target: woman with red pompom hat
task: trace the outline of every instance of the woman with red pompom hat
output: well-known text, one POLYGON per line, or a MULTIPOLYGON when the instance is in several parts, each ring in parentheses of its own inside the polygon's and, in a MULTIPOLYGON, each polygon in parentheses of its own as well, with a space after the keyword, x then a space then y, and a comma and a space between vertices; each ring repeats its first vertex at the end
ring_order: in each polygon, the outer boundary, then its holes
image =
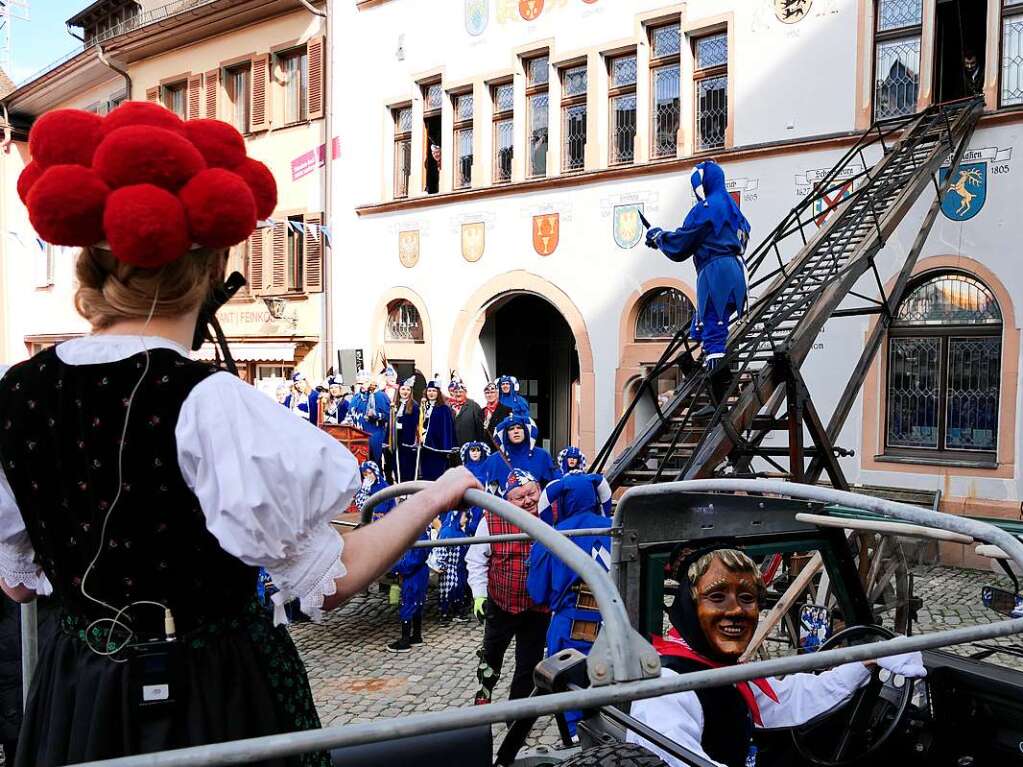
MULTIPOLYGON (((265 167, 239 154, 240 143, 218 124, 187 132, 146 106, 116 109, 100 124, 71 110, 41 118, 34 146, 43 147, 19 185, 38 236, 52 244, 78 247, 76 309, 92 326, 91 334, 53 347, 12 368, 0 380, 0 589, 18 602, 53 593, 62 607, 61 631, 43 645, 28 699, 17 757, 17 767, 47 767, 319 727, 304 668, 283 625, 283 605, 295 598, 313 620, 349 599, 386 571, 437 514, 458 505, 465 489, 479 486, 464 469, 449 474, 383 520, 342 538, 329 525, 360 487, 357 462, 342 445, 233 376, 187 357, 202 303, 223 278, 229 246, 244 241, 275 204, 274 186, 265 167), (255 600, 258 569, 266 568, 279 590, 272 617, 255 600)), ((327 754, 260 761, 263 765, 329 765, 327 754)))

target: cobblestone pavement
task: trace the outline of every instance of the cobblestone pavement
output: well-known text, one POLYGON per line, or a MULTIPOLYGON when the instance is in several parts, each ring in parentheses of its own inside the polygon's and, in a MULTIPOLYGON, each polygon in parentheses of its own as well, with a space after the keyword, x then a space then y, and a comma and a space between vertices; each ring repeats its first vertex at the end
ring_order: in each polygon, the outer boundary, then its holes
MULTIPOLYGON (((307 667, 314 698, 324 726, 367 721, 470 704, 476 689, 476 651, 482 638, 482 628, 475 622, 440 625, 435 600, 429 602, 423 623, 425 644, 405 654, 387 653, 385 645, 398 637, 399 625, 396 606, 389 605, 385 595, 374 593, 357 597, 341 609, 329 615, 322 624, 298 624, 291 629, 293 637, 307 667)), ((1002 619, 980 604, 980 587, 990 584, 1012 589, 1007 578, 992 573, 937 567, 915 569, 914 593, 924 600, 914 632, 923 633, 1002 619)), ((552 720, 540 721, 535 729, 529 744, 556 746, 559 736, 552 720)), ((1023 670, 1023 660, 996 654, 990 661, 1023 670)), ((496 689, 496 700, 507 697, 508 672, 496 689)), ((1017 637, 995 640, 1000 644, 1023 646, 1023 640, 1017 637)), ((497 743, 504 734, 503 724, 493 728, 497 743)), ((509 673, 514 660, 510 650, 504 664, 509 673)), ((953 648, 953 652, 968 653, 969 647, 953 648)))

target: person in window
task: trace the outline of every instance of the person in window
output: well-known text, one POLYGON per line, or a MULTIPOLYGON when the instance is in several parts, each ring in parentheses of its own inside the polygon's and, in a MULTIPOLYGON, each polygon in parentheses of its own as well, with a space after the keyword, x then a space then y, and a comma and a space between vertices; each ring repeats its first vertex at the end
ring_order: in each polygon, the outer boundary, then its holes
POLYGON ((982 95, 984 84, 984 76, 978 62, 976 54, 970 50, 966 50, 963 55, 963 79, 964 97, 982 95))
POLYGON ((429 143, 429 152, 425 164, 426 190, 427 194, 436 194, 439 190, 439 180, 441 168, 441 147, 439 141, 430 136, 429 143))
MULTIPOLYGON (((548 658, 569 647, 587 655, 600 629, 601 619, 594 599, 578 574, 551 553, 543 543, 535 542, 530 555, 527 582, 528 593, 535 603, 546 605, 552 614, 546 640, 548 658)), ((606 480, 599 474, 572 473, 553 481, 544 490, 538 503, 539 516, 560 531, 609 528, 613 522, 605 513, 604 502, 610 503, 610 489, 606 480)), ((609 570, 611 545, 610 535, 588 535, 571 538, 573 542, 605 568, 609 570)), ((566 711, 566 720, 571 734, 575 736, 576 724, 582 716, 580 711, 566 711)))
POLYGON ((418 478, 425 480, 433 480, 440 476, 448 466, 453 452, 457 449, 454 420, 453 416, 442 395, 440 382, 436 378, 428 382, 420 406, 418 466, 418 478))
POLYGON ((467 397, 467 390, 463 381, 457 377, 452 379, 448 386, 449 396, 448 403, 453 413, 455 421, 456 443, 459 447, 470 442, 486 440, 488 436, 483 424, 483 410, 475 401, 467 397))
POLYGON ((512 415, 512 409, 500 402, 498 385, 496 381, 487 383, 484 392, 485 404, 483 410, 484 427, 487 431, 489 440, 494 446, 494 433, 498 425, 506 418, 512 415))
MULTIPOLYGON (((75 307, 92 328, 88 335, 52 347, 11 368, 0 381, 0 590, 19 603, 52 593, 62 610, 58 632, 42 646, 31 685, 18 747, 17 767, 48 767, 310 729, 320 727, 303 664, 283 624, 283 605, 294 598, 313 620, 361 592, 391 566, 437 514, 458 506, 466 489, 480 486, 468 471, 457 469, 375 524, 341 537, 329 523, 360 487, 357 463, 344 446, 236 377, 188 357, 204 298, 223 280, 230 245, 245 241, 255 227, 262 196, 272 209, 276 192, 245 175, 244 141, 231 126, 208 120, 185 125, 157 104, 129 101, 103 118, 78 110, 59 110, 38 118, 28 141, 42 174, 26 179, 29 217, 40 237, 53 244, 77 248, 75 307), (270 616, 256 598, 258 568, 266 568, 278 590, 270 616), (170 698, 144 701, 144 684, 166 684, 170 698), (156 180, 181 191, 131 182, 156 169, 156 180), (216 200, 216 218, 204 215, 216 200)), ((330 765, 327 753, 260 759, 262 766, 330 765)))
POLYGON ((647 231, 646 246, 660 250, 672 261, 683 262, 693 256, 697 273, 697 303, 689 336, 702 344, 703 363, 711 378, 713 405, 698 414, 709 415, 722 400, 730 383, 730 376, 725 366, 719 364, 725 355, 730 324, 733 316, 741 317, 746 307, 747 285, 743 258, 750 235, 750 225, 727 190, 724 171, 715 162, 708 160, 698 164, 690 179, 697 200, 687 215, 682 227, 670 233, 654 226, 647 231))
POLYGON ((383 443, 389 421, 391 402, 385 394, 377 390, 377 385, 367 371, 363 370, 356 375, 360 391, 353 395, 349 404, 348 418, 355 427, 368 433, 370 440, 370 459, 379 464, 381 460, 383 443))
MULTIPOLYGON (((675 693, 632 703, 632 716, 714 764, 730 767, 756 767, 756 748, 751 740, 755 727, 788 728, 799 726, 845 703, 872 678, 868 664, 849 663, 817 675, 805 673, 738 683, 732 686, 675 693)), ((734 665, 749 646, 758 623, 764 588, 759 568, 745 553, 729 547, 711 546, 681 552, 673 574, 679 584, 669 614, 671 628, 666 636, 653 636, 653 645, 661 657, 663 677, 734 665)), ((877 665, 905 678, 926 676, 920 652, 877 659, 877 665)), ((626 741, 640 744, 671 765, 680 767, 684 764, 631 731, 626 741)))
MULTIPOLYGON (((525 698, 533 691, 533 669, 543 659, 545 638, 549 622, 548 608, 531 600, 527 587, 528 563, 532 544, 528 540, 472 544, 467 555, 468 581, 474 598, 473 611, 477 618, 484 623, 484 634, 477 671, 480 687, 473 700, 476 705, 490 704, 502 669, 504 656, 513 639, 516 643, 514 672, 510 687, 510 699, 525 698)), ((540 495, 540 485, 529 472, 517 469, 508 474, 499 494, 514 505, 535 516, 540 495)), ((521 532, 518 528, 488 510, 477 528, 476 537, 521 532)))
POLYGON ((517 469, 528 472, 543 488, 551 481, 562 475, 550 454, 543 448, 536 445, 537 431, 535 424, 527 417, 513 414, 500 423, 495 431, 495 441, 498 448, 487 460, 485 467, 486 485, 492 492, 503 486, 510 472, 517 469))

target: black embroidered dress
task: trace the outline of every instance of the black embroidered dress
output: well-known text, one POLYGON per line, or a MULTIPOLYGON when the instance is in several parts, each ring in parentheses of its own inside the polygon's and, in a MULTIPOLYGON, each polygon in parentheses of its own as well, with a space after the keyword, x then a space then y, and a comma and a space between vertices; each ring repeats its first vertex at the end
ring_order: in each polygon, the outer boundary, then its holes
MULTIPOLYGON (((129 397, 147 363, 138 337, 89 337, 43 352, 10 370, 0 381, 0 574, 9 585, 23 584, 45 594, 51 588, 62 609, 61 631, 42 648, 28 703, 18 751, 18 767, 64 764, 319 727, 303 665, 287 633, 255 604, 257 566, 266 566, 282 588, 281 600, 297 597, 314 617, 342 569, 340 538, 326 524, 334 509, 343 508, 358 485, 354 459, 335 442, 238 380, 184 357, 181 348, 162 339, 148 338, 149 368, 131 406, 123 447, 120 497, 103 533, 103 522, 118 492, 118 460, 129 397), (172 610, 177 630, 177 669, 171 680, 172 703, 141 708, 137 664, 124 662, 125 653, 102 657, 125 641, 126 632, 107 621, 118 609, 141 600, 159 603, 172 610), (82 578, 102 543, 102 552, 83 589, 82 578), (297 468, 303 459, 319 462, 319 470, 297 468), (342 476, 329 482, 320 475, 321 468, 342 476), (279 489, 291 481, 298 489, 279 489)), ((164 611, 155 605, 137 604, 122 616, 138 638, 163 638, 164 611)), ((287 760, 267 760, 264 765, 329 764, 322 754, 287 760)))

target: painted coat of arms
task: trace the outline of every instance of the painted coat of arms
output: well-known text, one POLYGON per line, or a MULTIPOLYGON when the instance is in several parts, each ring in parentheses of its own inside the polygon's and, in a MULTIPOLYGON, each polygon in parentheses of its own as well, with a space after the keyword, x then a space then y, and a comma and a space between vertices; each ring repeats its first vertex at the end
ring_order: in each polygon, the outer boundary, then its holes
MULTIPOLYGON (((961 164, 955 169, 952 181, 942 200, 942 211, 947 218, 954 221, 966 221, 977 215, 985 204, 987 193, 987 162, 961 164)), ((940 183, 944 183, 950 172, 950 168, 941 168, 939 178, 940 183)))
POLYGON ((520 16, 527 21, 532 21, 539 17, 543 11, 545 0, 519 0, 518 4, 520 16))
POLYGON ((620 248, 627 249, 633 248, 642 240, 643 232, 640 217, 644 207, 642 203, 614 206, 613 221, 613 234, 615 242, 620 248))
POLYGON ((408 268, 414 267, 418 263, 420 252, 420 234, 419 230, 413 230, 411 231, 404 231, 399 233, 399 259, 402 265, 408 268))
POLYGON ((550 256, 559 245, 560 213, 538 215, 533 217, 533 245, 537 253, 542 256, 550 256))
POLYGON ((465 27, 467 32, 472 36, 479 36, 485 31, 489 23, 490 7, 490 0, 465 0, 464 6, 465 14, 465 27))
POLYGON ((798 22, 808 15, 810 8, 812 4, 812 0, 774 0, 775 13, 778 19, 784 23, 789 24, 793 24, 798 22))
POLYGON ((852 195, 854 190, 854 181, 850 180, 838 188, 822 193, 820 197, 814 201, 813 209, 814 219, 818 227, 822 227, 835 212, 837 205, 852 195))
POLYGON ((485 243, 486 225, 482 222, 468 223, 462 224, 461 231, 461 244, 462 254, 466 261, 473 263, 480 260, 485 250, 485 243))
POLYGON ((735 202, 737 206, 741 208, 742 196, 742 190, 733 190, 728 192, 729 194, 735 202))

